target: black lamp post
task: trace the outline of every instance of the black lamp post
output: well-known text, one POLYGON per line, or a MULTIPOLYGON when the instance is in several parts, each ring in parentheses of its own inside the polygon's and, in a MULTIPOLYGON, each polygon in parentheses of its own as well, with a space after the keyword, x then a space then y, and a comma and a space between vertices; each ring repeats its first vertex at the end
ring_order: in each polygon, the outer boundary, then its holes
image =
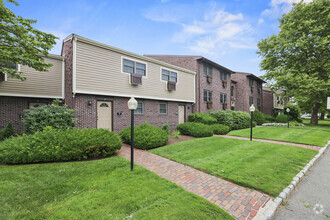
POLYGON ((286 109, 287 113, 287 125, 289 129, 289 115, 290 109, 288 108, 286 109))
POLYGON ((255 108, 253 104, 250 106, 251 118, 251 126, 250 137, 250 141, 252 141, 252 135, 253 121, 253 113, 255 110, 255 108))
POLYGON ((128 102, 128 107, 131 111, 131 171, 133 171, 134 165, 134 110, 136 110, 138 105, 138 102, 133 98, 135 97, 131 97, 131 98, 128 102))

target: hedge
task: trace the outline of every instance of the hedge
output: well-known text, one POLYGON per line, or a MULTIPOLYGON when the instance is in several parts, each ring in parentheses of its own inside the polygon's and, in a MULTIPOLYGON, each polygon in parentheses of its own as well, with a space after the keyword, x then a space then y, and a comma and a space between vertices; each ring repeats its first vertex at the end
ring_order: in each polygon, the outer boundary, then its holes
MULTIPOLYGON (((166 145, 168 141, 169 136, 166 130, 163 130, 157 127, 150 125, 149 125, 145 122, 144 124, 137 126, 134 127, 134 147, 140 149, 150 149, 166 145)), ((122 139, 124 143, 131 144, 131 127, 127 127, 119 132, 119 134, 122 139)))
MULTIPOLYGON (((277 115, 276 120, 277 123, 287 123, 288 119, 288 116, 286 115, 277 115)), ((289 116, 289 120, 292 121, 293 121, 293 117, 291 116, 289 116)))
POLYGON ((177 130, 179 130, 181 134, 196 137, 206 137, 213 136, 213 129, 209 126, 201 123, 191 122, 187 122, 185 123, 180 124, 177 126, 177 130))
POLYGON ((102 156, 107 156, 112 155, 115 151, 120 149, 122 145, 120 138, 115 133, 105 129, 68 129, 66 130, 54 129, 50 127, 46 127, 43 131, 39 131, 31 135, 24 134, 20 136, 8 139, 0 143, 0 162, 7 164, 20 164, 42 162, 53 162, 64 161, 79 160, 102 156))
POLYGON ((12 122, 9 122, 7 126, 5 127, 7 128, 2 129, 0 132, 0 141, 2 141, 10 137, 15 136, 16 136, 16 132, 13 126, 12 122))
POLYGON ((194 122, 206 124, 215 124, 217 123, 217 119, 213 117, 207 113, 193 113, 188 115, 188 121, 190 122, 194 122))
POLYGON ((262 125, 265 121, 265 117, 263 113, 257 110, 253 113, 253 121, 255 121, 257 125, 262 125))
POLYGON ((220 135, 224 135, 228 133, 229 133, 230 129, 228 126, 219 124, 212 124, 214 125, 209 125, 209 128, 210 126, 214 134, 220 135))
POLYGON ((242 129, 250 127, 251 120, 251 116, 247 113, 242 111, 230 111, 232 110, 227 111, 219 110, 221 111, 216 111, 210 112, 210 115, 217 119, 217 121, 219 124, 223 124, 229 126, 231 130, 235 130, 242 129))

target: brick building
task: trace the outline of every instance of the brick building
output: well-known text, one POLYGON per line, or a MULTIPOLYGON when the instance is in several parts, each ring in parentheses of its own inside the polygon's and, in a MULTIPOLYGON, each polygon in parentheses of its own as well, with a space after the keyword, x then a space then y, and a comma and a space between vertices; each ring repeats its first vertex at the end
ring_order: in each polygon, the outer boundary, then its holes
POLYGON ((285 105, 289 102, 289 98, 285 98, 280 95, 284 92, 280 90, 273 91, 269 88, 265 87, 263 87, 263 103, 264 101, 263 108, 263 113, 270 115, 274 115, 275 112, 279 112, 283 110, 285 105))
POLYGON ((220 110, 234 109, 235 104, 235 100, 231 100, 231 92, 234 92, 236 86, 231 84, 231 77, 234 72, 206 58, 201 56, 159 55, 143 55, 155 59, 178 66, 188 69, 192 71, 196 72, 196 91, 196 102, 193 107, 193 112, 200 112, 205 113, 209 111, 220 110))
POLYGON ((257 110, 262 111, 263 111, 263 95, 262 84, 266 82, 253 74, 249 73, 237 72, 236 73, 232 75, 232 84, 236 93, 234 93, 233 99, 235 99, 235 110, 242 111, 244 111, 250 113, 249 108, 253 103, 257 110))

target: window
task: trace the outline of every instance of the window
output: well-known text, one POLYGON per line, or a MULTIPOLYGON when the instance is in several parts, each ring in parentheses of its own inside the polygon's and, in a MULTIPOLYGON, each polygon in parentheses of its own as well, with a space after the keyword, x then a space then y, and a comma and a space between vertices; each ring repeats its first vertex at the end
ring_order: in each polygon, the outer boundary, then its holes
POLYGON ((253 85, 253 79, 250 78, 249 81, 249 86, 252 87, 253 85))
POLYGON ((224 71, 221 70, 220 73, 220 78, 222 81, 226 81, 227 79, 227 75, 228 73, 224 71))
POLYGON ((231 86, 231 96, 234 96, 234 86, 231 86))
POLYGON ((249 105, 250 107, 253 103, 254 105, 253 101, 253 97, 249 97, 249 105))
POLYGON ((138 105, 136 111, 135 109, 134 114, 143 114, 143 102, 139 101, 138 100, 138 105))
POLYGON ((212 66, 204 63, 203 66, 204 72, 204 76, 212 76, 212 66))
POLYGON ((124 59, 123 62, 123 72, 134 74, 138 74, 144 76, 146 75, 146 64, 138 63, 140 62, 135 62, 130 60, 124 59))
POLYGON ((163 69, 162 70, 162 80, 174 82, 177 82, 177 73, 175 72, 170 71, 163 69))
POLYGON ((259 98, 257 98, 257 105, 260 106, 261 106, 261 99, 259 98))
POLYGON ((167 104, 165 103, 160 103, 159 106, 159 113, 162 114, 167 114, 167 104))
POLYGON ((221 93, 220 96, 220 103, 227 103, 227 94, 221 93))
POLYGON ((210 91, 204 90, 204 95, 203 99, 204 97, 204 102, 211 101, 212 101, 212 92, 210 91))
POLYGON ((257 88, 260 89, 262 88, 262 83, 257 82, 259 83, 257 83, 257 88))

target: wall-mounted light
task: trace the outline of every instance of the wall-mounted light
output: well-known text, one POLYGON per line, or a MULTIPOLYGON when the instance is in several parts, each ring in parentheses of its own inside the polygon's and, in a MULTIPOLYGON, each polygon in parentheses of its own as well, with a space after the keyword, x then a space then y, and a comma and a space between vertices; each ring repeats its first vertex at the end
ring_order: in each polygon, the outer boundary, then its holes
POLYGON ((187 106, 188 111, 190 108, 190 106, 187 106))
POLYGON ((19 118, 21 119, 25 116, 23 114, 19 114, 19 118))
POLYGON ((88 107, 91 108, 92 106, 92 102, 93 101, 89 100, 86 102, 88 103, 88 107))
POLYGON ((117 112, 117 115, 120 116, 122 115, 122 112, 117 112))

